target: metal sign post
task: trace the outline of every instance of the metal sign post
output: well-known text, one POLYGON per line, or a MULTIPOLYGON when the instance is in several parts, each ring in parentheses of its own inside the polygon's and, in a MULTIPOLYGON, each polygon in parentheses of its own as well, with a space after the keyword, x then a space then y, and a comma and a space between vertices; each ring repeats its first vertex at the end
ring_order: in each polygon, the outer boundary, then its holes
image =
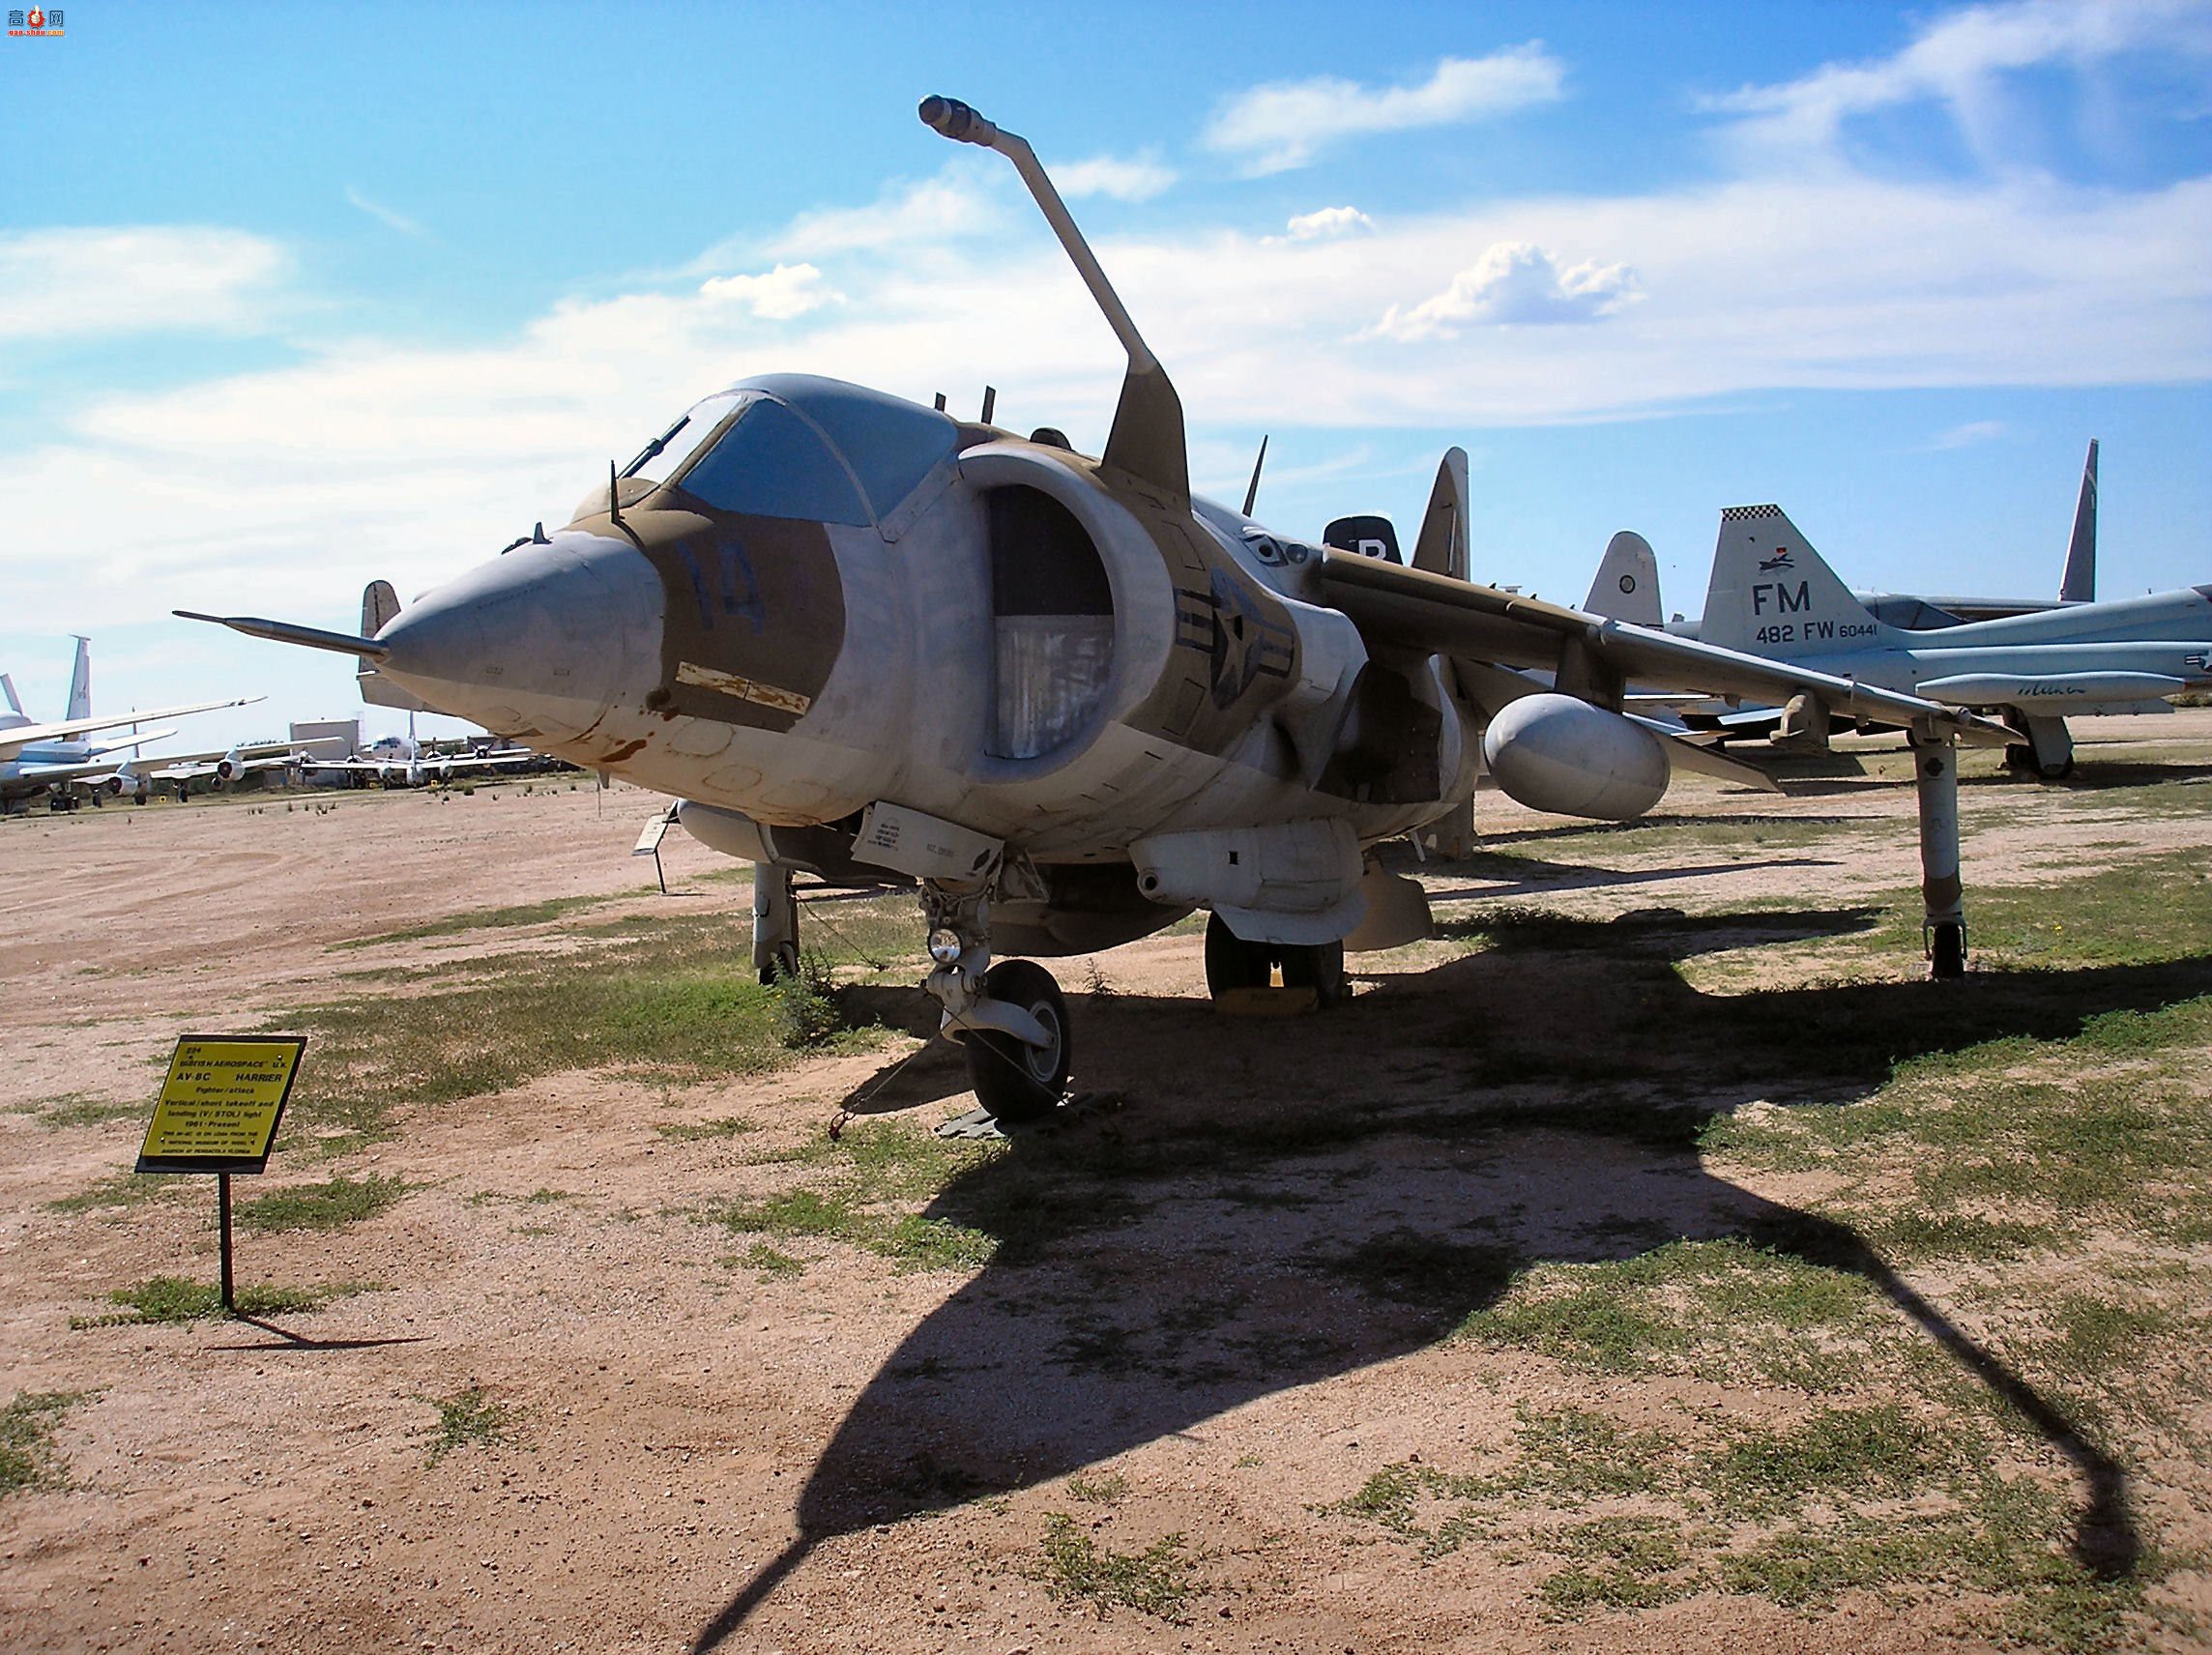
POLYGON ((187 1035, 180 1037, 134 1169, 143 1174, 214 1173, 218 1177, 221 1303, 225 1311, 236 1315, 231 1174, 263 1172, 306 1043, 299 1036, 252 1034, 187 1035))

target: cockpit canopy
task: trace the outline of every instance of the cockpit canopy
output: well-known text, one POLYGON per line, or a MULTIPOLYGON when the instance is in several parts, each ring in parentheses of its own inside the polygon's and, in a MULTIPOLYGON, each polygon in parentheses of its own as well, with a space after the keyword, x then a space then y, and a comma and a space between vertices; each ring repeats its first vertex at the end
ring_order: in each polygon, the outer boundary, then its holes
POLYGON ((894 538, 902 508, 932 477, 948 482, 958 438, 957 425, 944 414, 866 389, 814 376, 771 374, 703 399, 636 457, 623 475, 669 484, 716 510, 874 528, 894 538))

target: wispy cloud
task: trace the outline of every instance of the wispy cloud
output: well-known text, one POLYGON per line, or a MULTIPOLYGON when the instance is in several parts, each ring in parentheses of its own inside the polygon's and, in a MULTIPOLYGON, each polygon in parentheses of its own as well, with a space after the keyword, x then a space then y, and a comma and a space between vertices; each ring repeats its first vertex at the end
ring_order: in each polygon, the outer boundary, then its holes
POLYGON ((429 233, 420 222, 366 197, 350 185, 345 191, 345 197, 352 206, 398 233, 419 239, 427 238, 429 233))
POLYGON ((131 226, 111 228, 62 228, 0 236, 0 292, 8 296, 0 310, 0 338, 102 334, 165 331, 258 332, 270 325, 265 300, 290 265, 277 244, 238 230, 185 226, 131 226))
POLYGON ((1742 154, 1775 164, 1824 155, 1838 146, 1852 119, 1920 102, 1940 103, 1980 160, 2003 169, 2018 149, 2004 81, 2024 72, 2056 66, 2086 73, 2124 54, 2156 50, 2172 61, 2212 60, 2212 10, 2197 0, 2010 0, 1953 12, 1929 22, 1899 53, 1868 62, 1828 65, 1790 82, 1744 88, 1703 101, 1706 110, 1738 118, 1732 136, 1742 154))
POLYGON ((1953 450, 1996 440, 2009 434, 2009 427, 2001 421, 1978 421, 1962 423, 1937 434, 1924 446, 1931 451, 1953 450))
POLYGON ((1536 41, 1480 58, 1443 58, 1427 80, 1413 86, 1373 87, 1331 75, 1266 85, 1237 94, 1222 105, 1203 135, 1207 146, 1242 158, 1248 171, 1260 175, 1306 165, 1319 150, 1353 136, 1470 122, 1554 101, 1563 96, 1564 66, 1536 41))
POLYGON ((1065 198, 1074 199, 1101 195, 1127 202, 1141 202, 1154 198, 1175 185, 1179 176, 1175 170, 1150 156, 1131 159, 1105 157, 1053 166, 1052 175, 1057 188, 1065 198))

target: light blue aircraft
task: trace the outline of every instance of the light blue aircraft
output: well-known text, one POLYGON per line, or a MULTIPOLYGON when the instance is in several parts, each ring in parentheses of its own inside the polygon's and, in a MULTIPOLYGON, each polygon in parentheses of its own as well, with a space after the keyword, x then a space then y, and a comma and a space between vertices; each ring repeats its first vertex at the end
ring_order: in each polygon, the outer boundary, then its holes
MULTIPOLYGON (((2052 780, 2071 772, 2074 747, 2065 719, 2069 713, 2166 711, 2170 696, 2212 685, 2212 585, 2114 601, 2081 603, 1930 630, 1907 630, 1879 621, 1842 582, 1777 505, 1724 509, 1699 638, 1702 642, 1819 669, 1856 682, 1999 714, 2021 739, 2008 750, 2015 763, 2052 780)), ((1818 699, 1800 696, 1781 711, 1776 739, 1818 747, 1829 734, 1827 707, 1818 699)), ((1895 726, 1853 720, 1861 729, 1895 726)))

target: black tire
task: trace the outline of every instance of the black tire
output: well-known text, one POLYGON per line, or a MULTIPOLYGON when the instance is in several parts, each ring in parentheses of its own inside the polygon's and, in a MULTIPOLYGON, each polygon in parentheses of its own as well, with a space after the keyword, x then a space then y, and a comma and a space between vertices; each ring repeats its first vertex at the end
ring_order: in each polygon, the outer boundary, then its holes
POLYGON ((763 987, 772 987, 780 980, 799 976, 800 964, 799 949, 795 943, 778 944, 771 962, 758 969, 758 978, 763 987))
POLYGON ((1286 945, 1280 948, 1284 986, 1289 987, 1310 987, 1315 990, 1318 1007, 1324 1009, 1333 1007, 1349 998, 1344 964, 1344 948, 1341 942, 1318 945, 1286 945))
POLYGON ((1965 930, 1962 924, 1946 922, 1935 925, 1932 941, 1932 977, 1936 980, 1949 980, 1964 977, 1965 969, 1965 930))
POLYGON ((1219 915, 1209 915, 1204 944, 1205 971, 1209 994, 1216 999, 1235 989, 1269 986, 1273 954, 1268 944, 1249 943, 1237 938, 1219 915))
POLYGON ((1067 1009, 1062 992, 1048 971, 1027 960, 1008 960, 992 967, 983 978, 984 997, 1016 1005, 1038 1019, 1055 1042, 1041 1049, 1003 1032, 972 1032, 965 1042, 973 1088, 981 1105, 998 1120, 1023 1122, 1048 1116, 1064 1095, 1071 1064, 1072 1043, 1067 1009))

